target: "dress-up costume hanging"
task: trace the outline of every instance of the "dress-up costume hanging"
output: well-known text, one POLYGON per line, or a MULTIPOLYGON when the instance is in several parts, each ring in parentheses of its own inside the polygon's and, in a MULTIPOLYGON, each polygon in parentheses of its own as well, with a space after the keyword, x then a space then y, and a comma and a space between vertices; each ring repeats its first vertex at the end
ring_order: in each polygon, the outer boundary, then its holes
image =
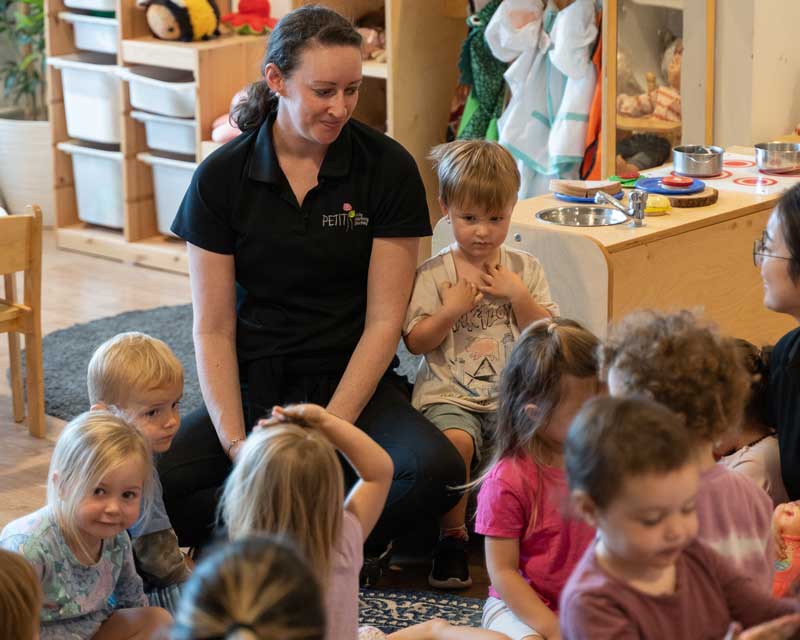
POLYGON ((552 0, 545 7, 542 0, 505 0, 494 14, 486 30, 486 40, 494 57, 512 63, 504 75, 511 91, 511 100, 498 122, 499 140, 517 159, 522 178, 519 198, 530 197, 546 191, 550 178, 576 178, 582 161, 590 106, 595 89, 597 78, 590 56, 597 34, 594 0, 577 0, 560 12, 552 0))
POLYGON ((491 140, 498 140, 497 120, 503 109, 505 87, 503 77, 507 64, 496 59, 492 54, 484 38, 486 26, 497 9, 501 4, 501 0, 492 0, 477 13, 467 18, 470 30, 462 48, 459 64, 462 84, 469 85, 471 89, 458 130, 457 137, 461 139, 485 138, 491 140))

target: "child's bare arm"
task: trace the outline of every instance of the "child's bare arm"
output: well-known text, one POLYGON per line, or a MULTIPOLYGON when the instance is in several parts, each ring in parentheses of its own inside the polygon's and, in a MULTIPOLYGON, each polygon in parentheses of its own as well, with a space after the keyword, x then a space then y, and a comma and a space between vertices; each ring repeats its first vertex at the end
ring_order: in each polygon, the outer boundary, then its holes
POLYGON ((519 573, 519 540, 515 538, 501 538, 486 536, 485 541, 485 551, 487 568, 492 585, 505 603, 520 620, 535 630, 547 640, 560 640, 560 629, 557 616, 546 606, 535 592, 519 573))
POLYGON ((486 273, 482 275, 483 283, 480 288, 482 292, 506 299, 510 301, 520 331, 536 320, 553 317, 550 311, 536 301, 535 296, 531 293, 518 274, 499 264, 491 265, 486 264, 485 269, 486 273))
POLYGON ((387 635, 388 640, 509 640, 507 635, 480 628, 473 628, 462 626, 454 626, 442 620, 434 619, 387 635))
POLYGON ((360 478, 346 498, 344 507, 358 518, 361 524, 365 538, 369 535, 383 510, 394 473, 393 463, 386 451, 364 432, 352 424, 330 413, 320 406, 309 404, 304 404, 285 408, 275 407, 272 415, 289 420, 296 419, 320 430, 331 443, 343 454, 360 478))
POLYGON ((441 291, 442 305, 437 311, 419 321, 414 327, 404 338, 408 350, 415 355, 426 354, 432 351, 441 345, 457 320, 463 315, 475 307, 481 300, 483 295, 473 283, 460 278, 454 286, 447 282, 441 284, 441 291))

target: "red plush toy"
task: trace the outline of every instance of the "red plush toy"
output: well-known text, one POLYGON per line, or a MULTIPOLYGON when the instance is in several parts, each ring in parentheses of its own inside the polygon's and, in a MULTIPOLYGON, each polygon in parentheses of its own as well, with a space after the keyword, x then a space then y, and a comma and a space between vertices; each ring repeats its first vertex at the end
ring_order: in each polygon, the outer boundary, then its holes
POLYGON ((276 18, 270 17, 271 9, 269 0, 240 0, 238 7, 238 12, 222 16, 221 22, 228 26, 236 32, 243 35, 261 35, 271 32, 277 22, 276 18))

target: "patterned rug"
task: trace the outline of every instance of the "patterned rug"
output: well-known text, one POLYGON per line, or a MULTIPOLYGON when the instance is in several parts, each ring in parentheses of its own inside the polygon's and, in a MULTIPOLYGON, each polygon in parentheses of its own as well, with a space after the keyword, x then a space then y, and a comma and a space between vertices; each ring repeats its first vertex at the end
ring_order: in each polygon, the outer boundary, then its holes
POLYGON ((360 593, 359 612, 360 624, 374 626, 388 633, 434 618, 439 618, 455 624, 480 627, 484 600, 441 593, 415 591, 362 589, 360 593))
MULTIPOLYGON (((184 413, 190 411, 202 404, 202 399, 197 378, 192 337, 192 305, 162 306, 148 310, 129 312, 76 325, 50 333, 43 338, 43 357, 45 380, 45 410, 47 414, 67 420, 88 409, 88 395, 86 387, 86 374, 88 363, 94 350, 104 341, 120 332, 133 331, 143 332, 165 341, 172 349, 184 367, 185 386, 182 404, 184 413)), ((400 363, 396 371, 413 382, 418 364, 418 359, 407 352, 401 341, 397 351, 400 363)))

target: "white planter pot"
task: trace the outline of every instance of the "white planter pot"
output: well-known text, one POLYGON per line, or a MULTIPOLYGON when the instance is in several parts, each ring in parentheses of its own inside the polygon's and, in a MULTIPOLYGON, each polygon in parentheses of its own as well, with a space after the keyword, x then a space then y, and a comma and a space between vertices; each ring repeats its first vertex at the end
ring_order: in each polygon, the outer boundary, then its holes
POLYGON ((42 209, 44 225, 52 227, 55 223, 54 186, 52 151, 52 133, 50 121, 27 121, 0 117, 0 191, 10 213, 22 213, 27 204, 39 204, 42 209))

